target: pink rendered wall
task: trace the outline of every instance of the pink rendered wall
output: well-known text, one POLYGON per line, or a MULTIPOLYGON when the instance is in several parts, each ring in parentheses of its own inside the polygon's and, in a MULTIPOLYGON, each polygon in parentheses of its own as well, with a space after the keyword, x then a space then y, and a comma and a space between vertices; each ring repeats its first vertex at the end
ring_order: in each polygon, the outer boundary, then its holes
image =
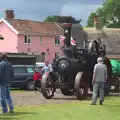
POLYGON ((17 45, 17 36, 7 25, 2 22, 0 24, 0 35, 4 37, 4 40, 0 40, 0 52, 17 52, 17 47, 16 49, 17 45))
POLYGON ((46 54, 46 60, 50 61, 50 63, 55 56, 55 52, 60 52, 60 45, 55 45, 55 37, 51 36, 43 36, 42 39, 43 43, 40 43, 40 36, 31 36, 31 44, 25 44, 24 41, 24 37, 23 35, 19 35, 18 38, 18 52, 27 52, 27 48, 30 48, 32 53, 33 51, 34 53, 37 52, 37 54, 41 54, 41 52, 46 52, 49 47, 49 49, 50 55, 46 54))

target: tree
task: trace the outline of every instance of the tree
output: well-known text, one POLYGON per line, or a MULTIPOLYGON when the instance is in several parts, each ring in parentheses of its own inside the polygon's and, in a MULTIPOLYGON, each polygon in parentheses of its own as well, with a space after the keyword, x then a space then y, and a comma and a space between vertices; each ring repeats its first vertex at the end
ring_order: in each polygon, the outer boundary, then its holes
POLYGON ((99 8, 95 11, 97 12, 92 12, 88 18, 87 25, 87 27, 93 27, 94 23, 93 25, 94 21, 94 17, 97 16, 99 20, 100 26, 103 27, 105 22, 105 18, 103 14, 104 14, 104 10, 102 6, 101 8, 99 8))
POLYGON ((81 22, 81 20, 77 20, 71 16, 59 16, 55 15, 53 16, 49 16, 43 21, 46 22, 53 22, 66 23, 71 23, 76 24, 81 22))
POLYGON ((96 12, 92 12, 88 18, 88 21, 87 26, 89 27, 93 27, 94 19, 95 14, 96 16, 96 12))
MULTIPOLYGON (((99 18, 101 25, 109 28, 120 28, 120 11, 119 13, 120 9, 120 6, 119 8, 120 4, 120 0, 107 0, 103 3, 102 7, 98 8, 95 13, 99 16, 99 18)), ((93 16, 91 14, 93 14, 92 12, 89 17, 88 18, 88 27, 92 27, 89 25, 91 25, 93 21, 91 21, 90 16, 93 16)))
POLYGON ((105 23, 106 27, 116 28, 120 28, 120 0, 106 0, 103 5, 104 11, 104 15, 106 20, 105 23))
POLYGON ((99 22, 101 27, 105 26, 106 20, 106 16, 104 15, 104 11, 103 7, 101 7, 97 9, 96 12, 97 17, 98 15, 99 22))

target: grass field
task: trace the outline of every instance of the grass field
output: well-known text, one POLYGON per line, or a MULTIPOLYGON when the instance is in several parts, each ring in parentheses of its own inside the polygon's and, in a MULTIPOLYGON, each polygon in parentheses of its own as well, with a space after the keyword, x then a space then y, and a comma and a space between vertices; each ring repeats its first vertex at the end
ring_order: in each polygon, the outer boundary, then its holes
POLYGON ((26 106, 20 107, 16 106, 14 114, 8 114, 0 115, 0 120, 94 120, 92 119, 97 120, 120 120, 120 97, 107 97, 103 106, 98 105, 94 106, 89 105, 90 103, 90 101, 81 101, 73 102, 65 104, 54 104, 50 105, 32 106, 26 106))

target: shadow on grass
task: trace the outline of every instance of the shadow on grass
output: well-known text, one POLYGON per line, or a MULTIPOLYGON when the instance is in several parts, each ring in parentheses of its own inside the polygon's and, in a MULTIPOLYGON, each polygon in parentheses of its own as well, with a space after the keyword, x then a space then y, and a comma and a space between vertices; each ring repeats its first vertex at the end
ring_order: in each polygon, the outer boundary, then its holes
POLYGON ((38 113, 32 112, 17 112, 13 113, 1 114, 1 116, 10 116, 23 115, 36 114, 38 113))
POLYGON ((0 120, 18 120, 20 118, 10 117, 0 117, 0 120))

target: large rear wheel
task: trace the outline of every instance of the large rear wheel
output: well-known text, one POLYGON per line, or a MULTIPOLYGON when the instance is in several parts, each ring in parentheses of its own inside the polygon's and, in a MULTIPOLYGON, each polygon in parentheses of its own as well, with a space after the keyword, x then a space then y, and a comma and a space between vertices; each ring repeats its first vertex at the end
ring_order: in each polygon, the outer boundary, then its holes
POLYGON ((87 76, 88 75, 83 72, 78 72, 80 73, 77 73, 75 80, 74 86, 75 90, 75 94, 77 98, 77 99, 81 100, 85 99, 88 95, 88 84, 86 82, 87 80, 85 79, 88 79, 87 76))
POLYGON ((108 84, 106 85, 105 86, 104 91, 104 95, 107 96, 109 96, 111 90, 111 86, 108 84))
POLYGON ((54 81, 54 76, 51 75, 53 74, 48 73, 44 73, 41 81, 41 92, 46 99, 51 99, 53 97, 56 90, 55 84, 54 81))
POLYGON ((107 87, 105 87, 105 96, 109 96, 109 95, 111 91, 112 77, 112 66, 109 58, 105 57, 104 58, 104 63, 107 67, 107 74, 108 72, 107 77, 108 75, 107 83, 107 87))

